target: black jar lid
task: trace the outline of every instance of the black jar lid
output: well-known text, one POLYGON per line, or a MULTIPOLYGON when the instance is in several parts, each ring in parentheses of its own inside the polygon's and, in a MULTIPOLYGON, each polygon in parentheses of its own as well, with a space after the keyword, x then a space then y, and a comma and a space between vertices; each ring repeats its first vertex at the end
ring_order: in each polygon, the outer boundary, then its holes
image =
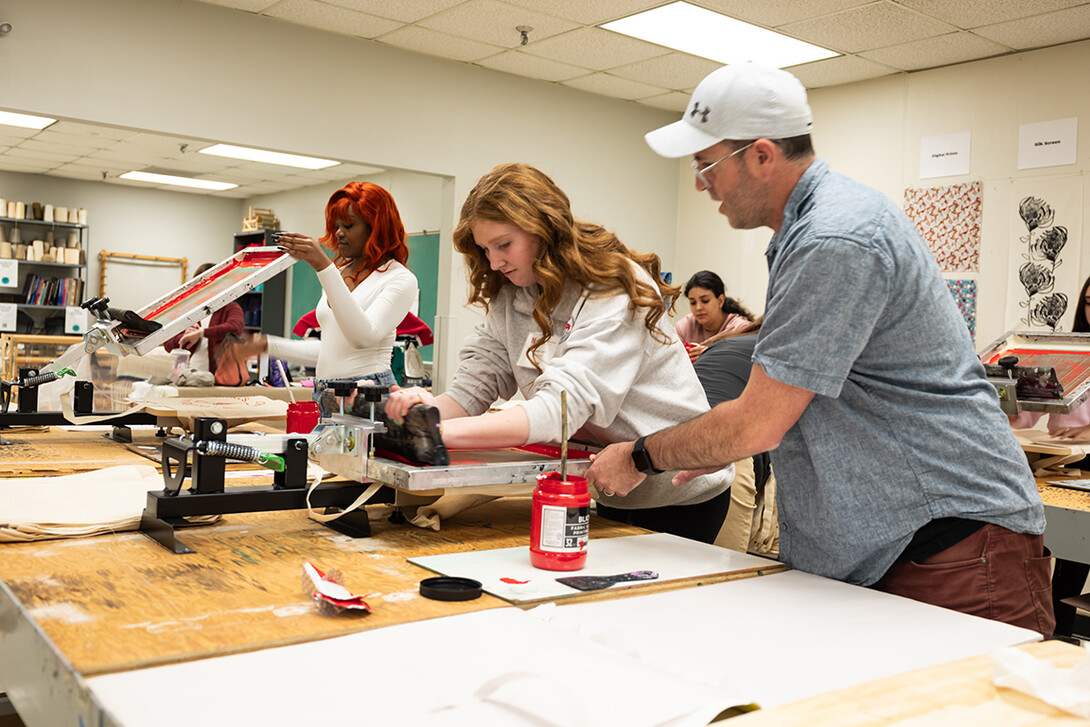
POLYGON ((450 601, 459 601, 472 600, 481 596, 482 592, 482 585, 479 581, 462 577, 441 576, 424 579, 419 584, 420 595, 433 600, 450 601))

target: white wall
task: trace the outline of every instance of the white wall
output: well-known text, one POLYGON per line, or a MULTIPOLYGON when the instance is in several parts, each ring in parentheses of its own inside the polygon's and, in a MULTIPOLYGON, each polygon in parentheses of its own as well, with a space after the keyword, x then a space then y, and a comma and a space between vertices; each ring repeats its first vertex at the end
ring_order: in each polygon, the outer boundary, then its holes
POLYGON ((657 157, 644 146, 642 134, 675 118, 676 114, 488 70, 405 52, 377 43, 330 34, 192 0, 38 0, 6 6, 4 19, 15 27, 0 43, 0 99, 7 108, 67 118, 414 170, 444 176, 441 268, 451 273, 440 281, 439 306, 449 314, 441 332, 439 378, 452 369, 456 349, 477 318, 462 311, 465 295, 464 273, 449 244, 456 208, 476 180, 495 163, 529 161, 549 172, 570 196, 577 214, 605 223, 633 248, 660 253, 667 269, 674 269, 677 170, 674 163, 657 157))
MULTIPOLYGON (((1090 67, 1090 41, 1043 50, 812 91, 810 97, 815 123, 814 141, 818 153, 834 168, 878 189, 902 206, 905 186, 941 186, 983 180, 981 271, 976 274, 947 274, 948 278, 976 278, 978 287, 976 342, 982 347, 1018 324, 1006 319, 1007 282, 1010 278, 1008 251, 1012 215, 1010 180, 1085 175, 1090 166, 1090 97, 1084 70, 1090 67), (1018 171, 1017 166, 1018 125, 1080 116, 1078 163, 1068 166, 1018 171), (920 137, 965 131, 972 132, 970 175, 932 179, 919 179, 920 137)), ((720 271, 730 292, 755 310, 763 310, 767 271, 763 253, 771 232, 767 229, 743 232, 732 230, 705 194, 696 194, 686 160, 680 162, 677 276, 681 278, 702 267, 720 271)), ((1081 255, 1080 282, 1090 273, 1090 255, 1081 255)), ((1090 210, 1090 185, 1084 185, 1083 219, 1090 210)), ((1086 249, 1086 223, 1081 234, 1086 249)), ((1079 290, 1063 291, 1075 298, 1079 290)))
MULTIPOLYGON (((68 179, 50 176, 0 171, 0 198, 71 207, 85 207, 88 211, 88 275, 86 293, 98 295, 100 279, 99 252, 104 251, 188 259, 188 276, 202 262, 218 262, 232 254, 232 233, 241 229, 246 207, 240 200, 68 179)), ((108 266, 107 294, 116 306, 139 307, 152 301, 171 288, 157 289, 168 279, 147 268, 112 262, 108 266)), ((179 273, 178 280, 170 279, 172 288, 181 282, 179 273)))

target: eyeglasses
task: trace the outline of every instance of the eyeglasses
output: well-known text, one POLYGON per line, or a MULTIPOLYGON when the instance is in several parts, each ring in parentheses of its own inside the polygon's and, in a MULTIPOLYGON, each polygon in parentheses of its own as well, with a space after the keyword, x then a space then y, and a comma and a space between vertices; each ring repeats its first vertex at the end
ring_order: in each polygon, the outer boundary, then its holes
POLYGON ((712 187, 709 179, 705 176, 708 171, 717 165, 743 152, 756 142, 751 142, 710 164, 701 167, 699 160, 693 159, 691 165, 697 177, 705 187, 712 187))

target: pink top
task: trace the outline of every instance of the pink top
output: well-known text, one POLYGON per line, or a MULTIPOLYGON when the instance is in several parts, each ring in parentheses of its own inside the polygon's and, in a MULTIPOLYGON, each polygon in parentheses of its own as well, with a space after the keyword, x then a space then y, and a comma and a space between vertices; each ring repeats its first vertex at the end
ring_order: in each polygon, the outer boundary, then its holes
POLYGON ((691 313, 676 323, 675 330, 680 339, 686 343, 700 344, 712 336, 722 332, 737 330, 749 324, 750 320, 740 314, 727 314, 718 332, 707 332, 691 313))

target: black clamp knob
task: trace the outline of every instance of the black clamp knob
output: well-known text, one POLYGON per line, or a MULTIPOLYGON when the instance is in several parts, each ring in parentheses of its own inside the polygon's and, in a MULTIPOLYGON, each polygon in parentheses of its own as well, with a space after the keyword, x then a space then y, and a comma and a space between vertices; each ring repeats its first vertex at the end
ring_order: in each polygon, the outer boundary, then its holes
POLYGON ((1014 378, 1013 371, 1019 360, 1017 356, 1009 355, 1001 358, 998 361, 999 366, 1005 370, 1009 378, 1014 378))
POLYGON ((333 391, 335 396, 340 397, 348 396, 356 390, 356 383, 349 381, 336 381, 331 383, 330 387, 333 391))
POLYGON ((364 396, 364 400, 368 402, 380 402, 384 396, 388 395, 390 387, 382 385, 362 384, 358 386, 358 391, 364 396))

